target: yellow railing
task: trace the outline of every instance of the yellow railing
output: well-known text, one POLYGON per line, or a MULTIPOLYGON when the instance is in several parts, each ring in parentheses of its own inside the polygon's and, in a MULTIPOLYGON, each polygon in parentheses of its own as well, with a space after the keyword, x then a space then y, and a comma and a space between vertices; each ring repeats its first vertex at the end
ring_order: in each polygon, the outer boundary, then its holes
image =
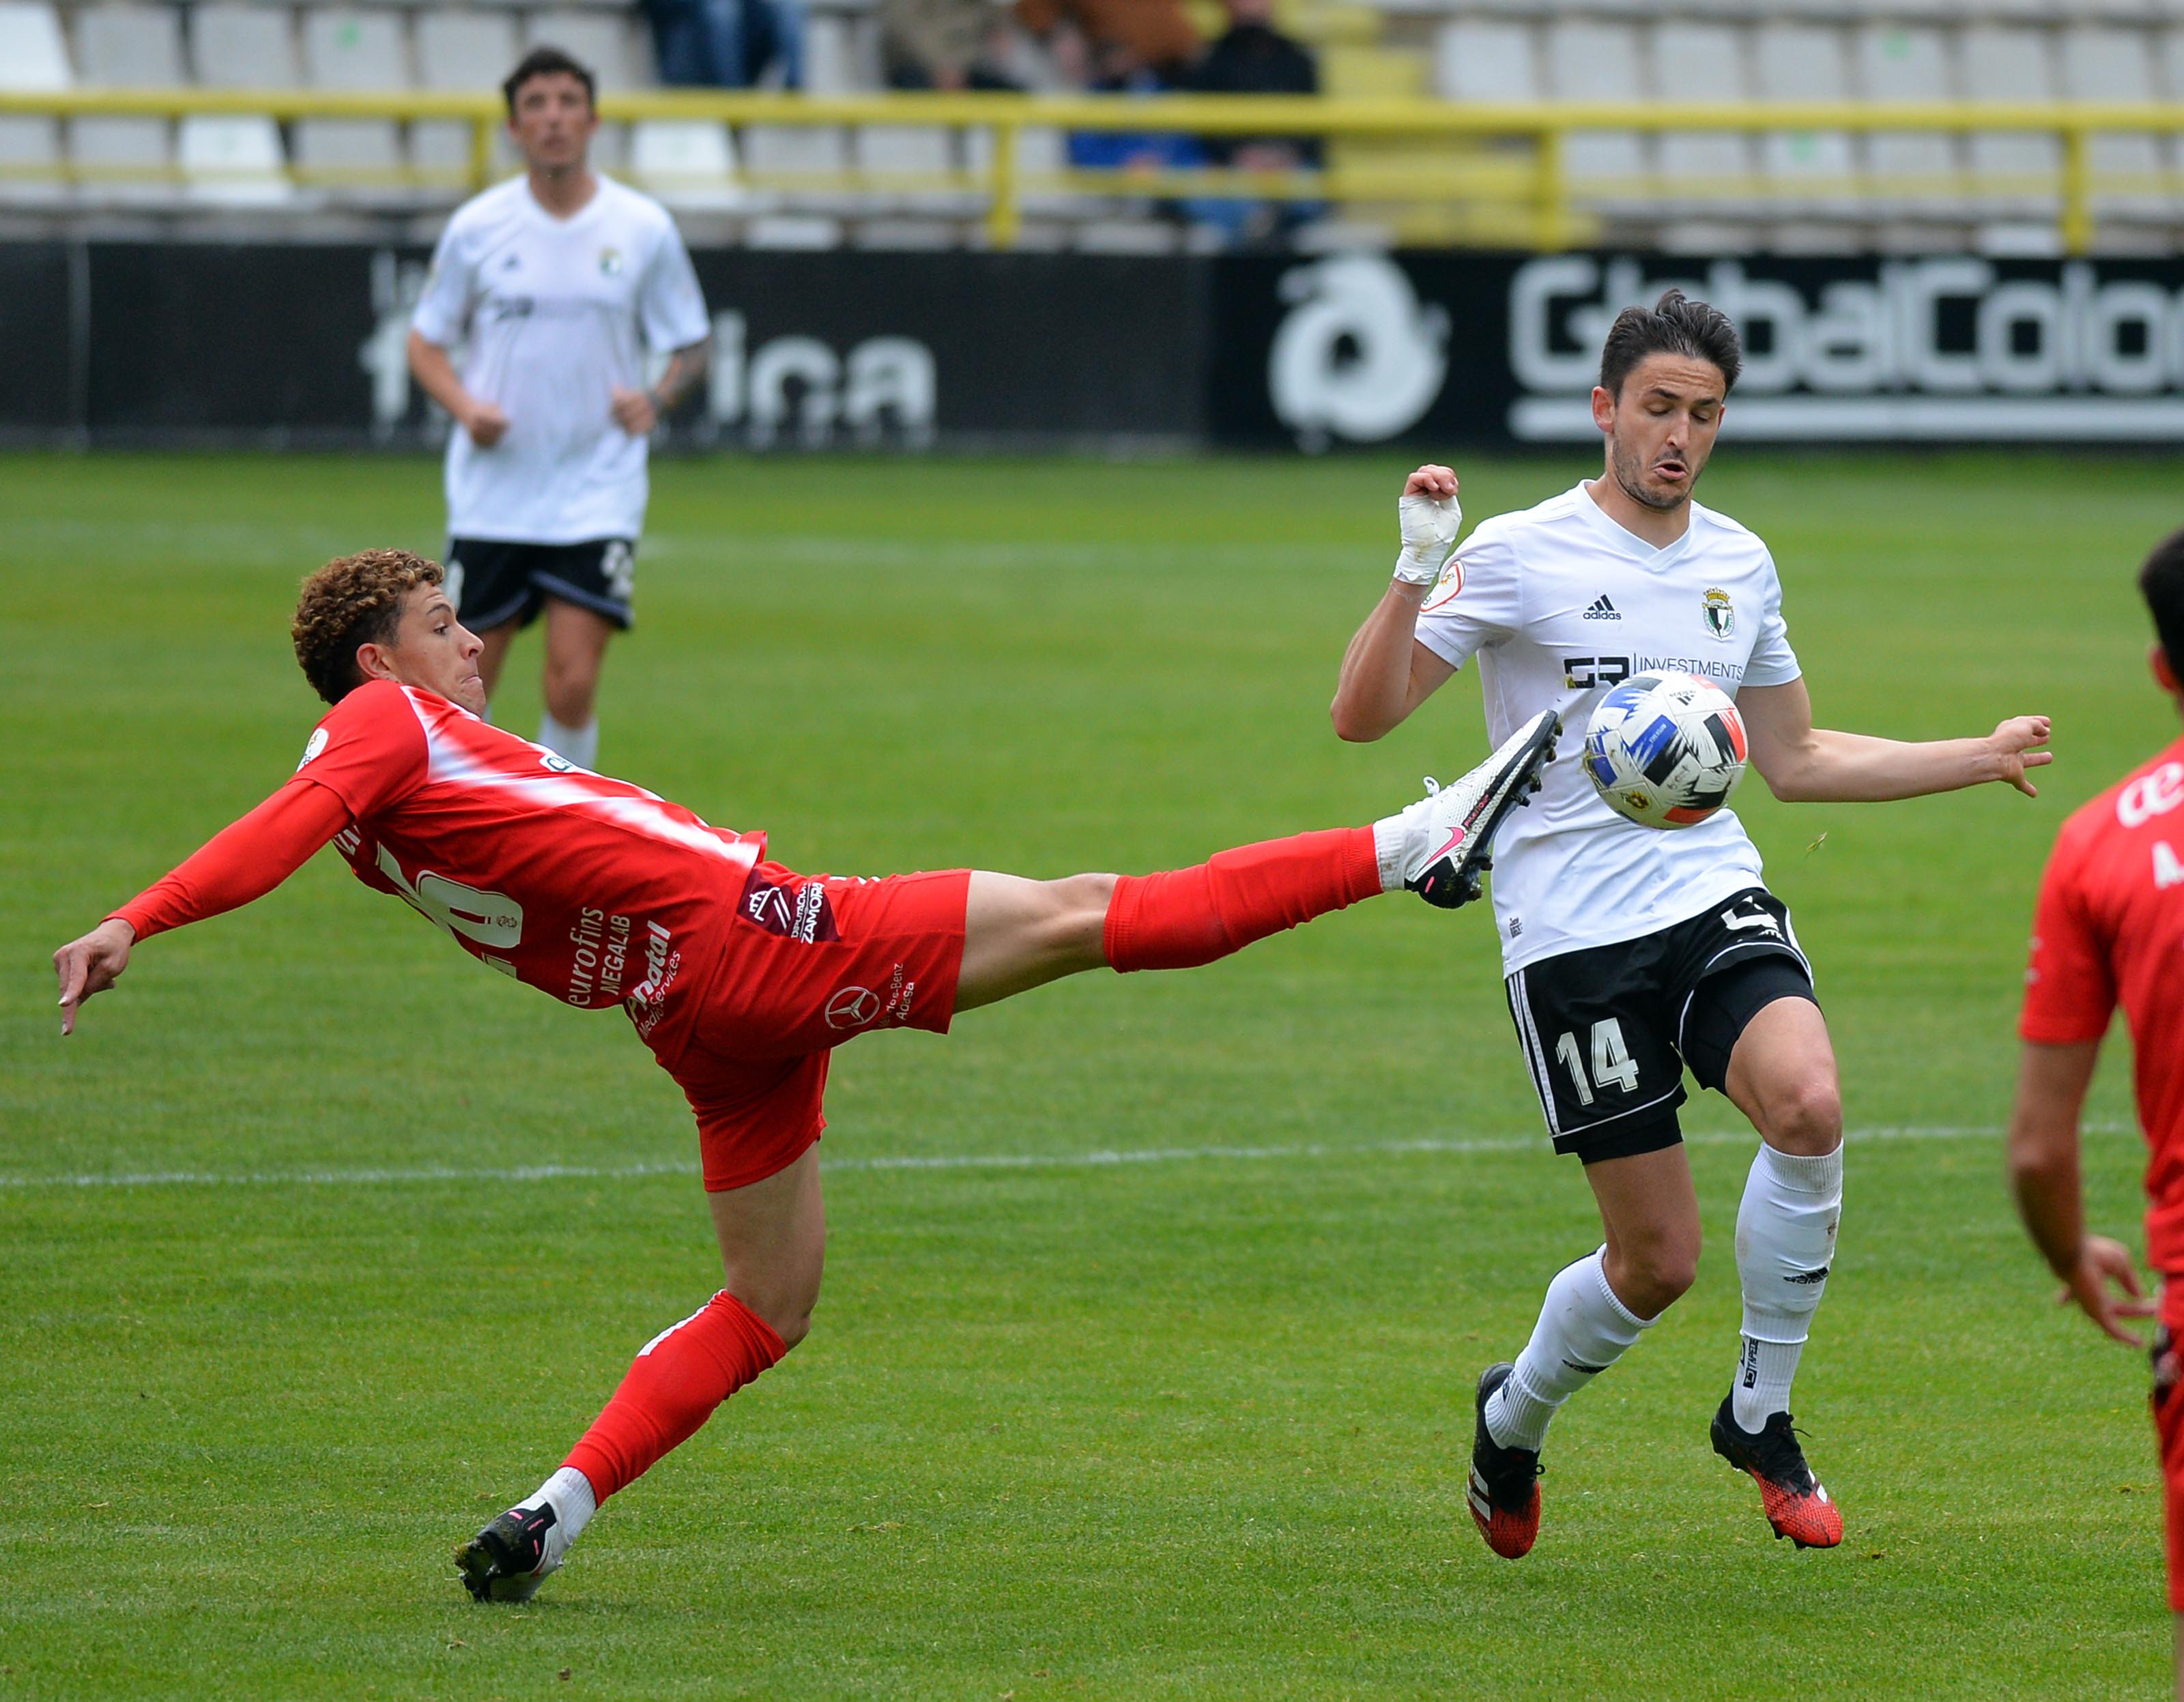
MULTIPOLYGON (((1475 104, 1276 97, 1036 97, 1010 95, 894 94, 844 98, 721 91, 607 96, 599 103, 604 120, 699 120, 739 126, 939 126, 988 138, 977 164, 941 174, 738 172, 737 181, 760 189, 898 192, 938 188, 980 198, 990 242, 1006 248, 1020 235, 1027 196, 1225 197, 1446 211, 1453 239, 1515 242, 1546 250, 1569 247, 1596 231, 1601 205, 1718 208, 1778 218, 1830 201, 1856 201, 1875 217, 1916 202, 2022 203, 2053 211, 2066 249, 2077 253, 2091 245, 2102 197, 2135 197, 2184 204, 2184 174, 2098 172, 2092 143, 2101 136, 2184 134, 2184 104, 1475 104), (1924 179, 1860 172, 1827 180, 1801 174, 1574 178, 1567 168, 1570 137, 1588 131, 1735 133, 1758 136, 2001 133, 2050 138, 2060 144, 2055 169, 2002 174, 1952 170, 1924 179), (1314 136, 1330 143, 1324 168, 1299 173, 1119 169, 1034 173, 1024 169, 1021 141, 1026 130, 1235 136, 1314 136)), ((164 89, 0 93, 0 113, 59 118, 261 114, 282 121, 320 118, 461 121, 471 129, 467 183, 480 187, 493 175, 503 108, 493 95, 164 89)), ((430 174, 382 173, 376 181, 421 184, 430 174)), ((62 176, 96 175, 64 165, 62 176)))

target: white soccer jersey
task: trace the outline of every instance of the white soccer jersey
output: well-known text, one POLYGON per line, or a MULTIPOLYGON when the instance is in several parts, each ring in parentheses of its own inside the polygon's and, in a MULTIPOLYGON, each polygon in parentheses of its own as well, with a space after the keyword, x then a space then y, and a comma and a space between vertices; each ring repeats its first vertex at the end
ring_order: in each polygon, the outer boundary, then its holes
POLYGON ((547 213, 521 175, 476 196, 457 210, 443 235, 411 324, 423 338, 445 348, 468 338, 461 378, 471 394, 500 406, 510 424, 495 446, 482 449, 460 428, 451 433, 444 474, 451 537, 557 544, 639 535, 648 495, 645 439, 627 433, 610 417, 610 390, 644 385, 644 349, 668 350, 701 342, 709 333, 709 319, 690 260, 669 214, 654 200, 603 176, 591 201, 566 220, 547 213))
POLYGON ((1558 709, 1566 729, 1540 793, 1503 825, 1496 844, 1492 895, 1507 972, 1559 953, 1636 938, 1688 919, 1738 891, 1763 882, 1760 857, 1730 809, 1676 832, 1651 829, 1624 820, 1601 800, 1581 768, 1581 742, 1591 713, 1608 688, 1636 673, 1676 670, 1706 676, 1734 697, 1740 687, 1782 685, 1800 676, 1781 613, 1780 584, 1767 548, 1744 527, 1694 503, 1685 537, 1658 550, 1612 520, 1580 485, 1530 509, 1485 521, 1458 549, 1421 610, 1418 640, 1456 667, 1478 654, 1489 732, 1497 744, 1541 709, 1558 709))

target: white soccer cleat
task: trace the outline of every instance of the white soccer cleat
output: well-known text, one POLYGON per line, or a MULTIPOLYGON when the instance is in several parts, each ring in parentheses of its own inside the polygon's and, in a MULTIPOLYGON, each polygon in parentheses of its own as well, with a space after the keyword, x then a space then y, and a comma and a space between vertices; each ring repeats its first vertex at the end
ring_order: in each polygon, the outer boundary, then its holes
POLYGON ((1526 804, 1540 785, 1540 772, 1552 759, 1562 725, 1558 713, 1543 710, 1502 744, 1486 761, 1445 788, 1428 778, 1428 795, 1384 825, 1396 829, 1395 856, 1402 885, 1438 907, 1456 909, 1479 897, 1483 876, 1490 866, 1492 838, 1511 810, 1526 804))

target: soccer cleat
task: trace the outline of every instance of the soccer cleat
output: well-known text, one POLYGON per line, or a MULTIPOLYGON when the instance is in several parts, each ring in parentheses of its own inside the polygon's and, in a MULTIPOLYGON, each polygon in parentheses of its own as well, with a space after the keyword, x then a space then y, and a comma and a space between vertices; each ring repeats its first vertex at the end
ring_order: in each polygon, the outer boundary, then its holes
POLYGON ((1799 1548, 1830 1548, 1840 1544, 1844 1532, 1841 1512, 1808 1468, 1788 1412, 1775 1412, 1757 1434, 1743 1431, 1735 1420, 1731 1399, 1725 1396, 1711 1424, 1712 1449, 1732 1466, 1750 1475, 1760 1489, 1763 1511, 1777 1538, 1788 1538, 1799 1548))
POLYGON ((454 1550, 464 1584, 476 1600, 518 1603, 530 1600, 547 1576, 557 1569, 570 1544, 558 1527, 558 1516, 550 1505, 511 1508, 454 1550))
POLYGON ((1538 1534, 1541 1499, 1536 1480, 1544 1472, 1536 1450, 1503 1447, 1493 1441, 1485 1416, 1490 1399, 1513 1372, 1513 1365, 1502 1361, 1482 1372, 1477 1385, 1474 1446, 1466 1496, 1474 1520, 1490 1549, 1502 1558, 1517 1560, 1530 1551, 1538 1534))
POLYGON ((1406 809, 1399 818, 1405 833, 1401 853, 1403 885, 1437 907, 1455 909, 1479 898, 1483 875, 1490 868, 1492 838, 1511 810, 1526 804, 1540 786, 1540 771, 1552 757, 1562 720, 1551 710, 1540 713, 1504 743, 1486 761, 1445 788, 1428 778, 1428 797, 1406 809))

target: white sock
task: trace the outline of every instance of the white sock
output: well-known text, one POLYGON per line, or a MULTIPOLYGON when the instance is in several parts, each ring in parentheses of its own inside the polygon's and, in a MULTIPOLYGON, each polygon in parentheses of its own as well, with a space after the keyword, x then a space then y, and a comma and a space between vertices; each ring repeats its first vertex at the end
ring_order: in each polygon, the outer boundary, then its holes
POLYGON ((543 716, 538 743, 578 767, 591 770, 596 766, 599 731, 596 715, 580 728, 571 728, 556 720, 549 712, 543 716))
POLYGON ((1843 1171, 1842 1149, 1817 1158, 1786 1154, 1763 1143, 1751 1169, 1738 1215, 1735 1252, 1743 1295, 1742 1341, 1732 1392, 1732 1414, 1740 1429, 1757 1433, 1774 1413, 1788 1411, 1791 1385, 1836 1252, 1843 1171))
POLYGON ((1393 893, 1404 887, 1403 851, 1409 832, 1408 825, 1401 815, 1378 820, 1373 825, 1377 864, 1383 893, 1393 893))
POLYGON ((550 1476, 531 1497, 518 1505, 520 1510, 529 1510, 549 1505, 556 1516, 555 1527, 549 1532, 547 1555, 549 1568, 557 1564, 596 1511, 596 1497, 589 1480, 577 1469, 564 1466, 550 1476))
POLYGON ((1614 1363, 1655 1321, 1635 1317, 1616 1297, 1605 1276, 1603 1248, 1563 1269, 1550 1284, 1536 1326, 1513 1372, 1486 1405, 1487 1432, 1500 1446, 1538 1450, 1554 1414, 1580 1388, 1614 1363))

